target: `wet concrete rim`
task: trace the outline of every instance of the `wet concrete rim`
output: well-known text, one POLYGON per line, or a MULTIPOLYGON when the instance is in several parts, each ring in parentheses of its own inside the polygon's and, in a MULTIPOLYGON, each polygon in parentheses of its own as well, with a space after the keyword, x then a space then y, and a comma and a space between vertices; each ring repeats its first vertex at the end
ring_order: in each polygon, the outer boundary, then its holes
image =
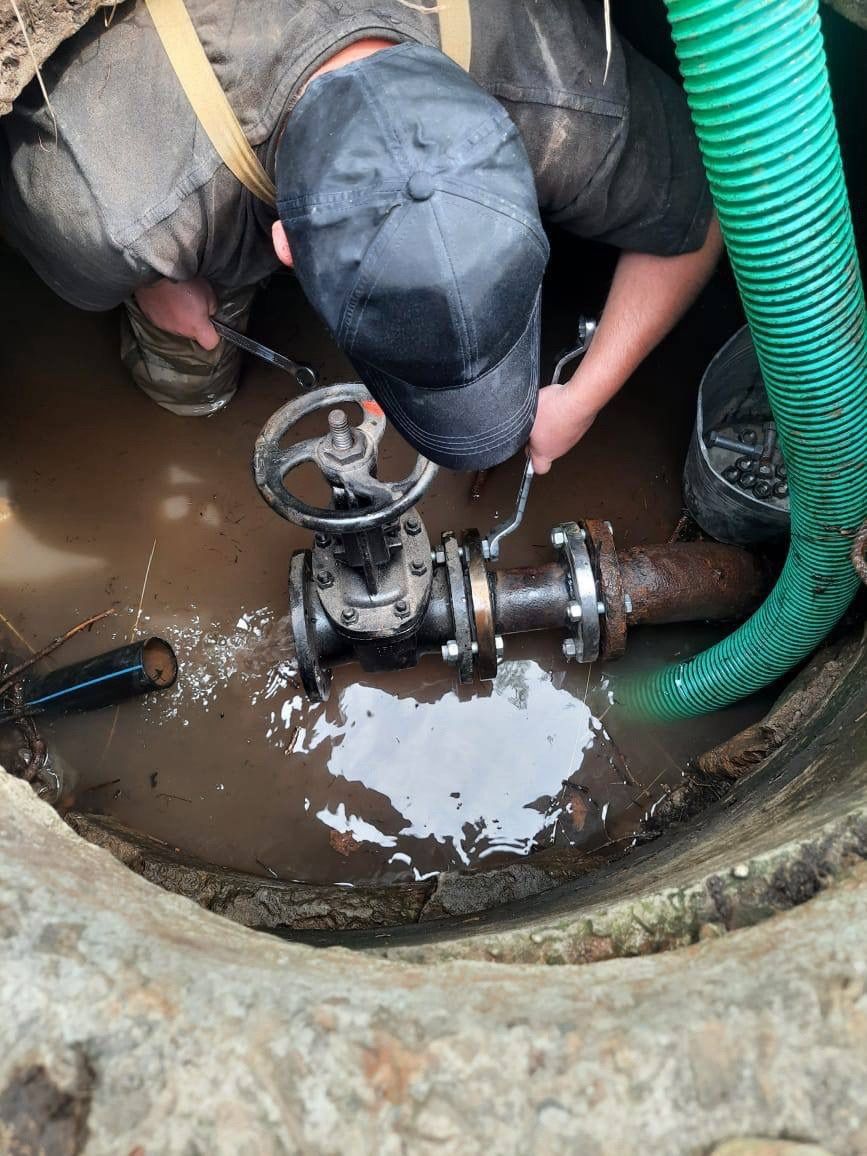
POLYGON ((71 814, 67 821, 84 838, 105 848, 142 877, 243 925, 325 945, 336 942, 418 962, 463 958, 526 962, 575 963, 666 950, 756 923, 781 910, 796 906, 830 885, 867 853, 867 649, 861 625, 821 652, 790 685, 766 718, 700 760, 705 771, 693 776, 671 797, 659 818, 660 838, 604 865, 597 857, 544 852, 509 867, 444 874, 429 883, 357 888, 271 881, 184 859, 169 848, 101 816, 71 814))
POLYGON ((865 1151, 865 958, 867 863, 810 903, 739 934, 646 958, 610 960, 584 969, 456 960, 432 968, 332 947, 324 951, 255 934, 152 887, 73 833, 20 782, 0 775, 0 1043, 0 1106, 13 1140, 58 1133, 69 1153, 162 1152, 256 1153, 323 1152, 539 1154, 560 1151, 708 1156, 732 1136, 797 1137, 844 1156, 865 1151))

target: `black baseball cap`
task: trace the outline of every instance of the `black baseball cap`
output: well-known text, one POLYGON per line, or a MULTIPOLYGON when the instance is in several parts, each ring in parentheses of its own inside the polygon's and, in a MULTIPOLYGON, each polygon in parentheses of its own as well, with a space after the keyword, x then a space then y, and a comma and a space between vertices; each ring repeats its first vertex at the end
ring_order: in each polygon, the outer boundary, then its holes
POLYGON ((442 52, 417 44, 400 44, 314 78, 288 119, 276 154, 277 203, 302 288, 394 426, 422 455, 453 469, 485 469, 516 453, 527 442, 535 415, 539 387, 540 287, 549 249, 539 215, 533 174, 519 132, 503 107, 442 52))

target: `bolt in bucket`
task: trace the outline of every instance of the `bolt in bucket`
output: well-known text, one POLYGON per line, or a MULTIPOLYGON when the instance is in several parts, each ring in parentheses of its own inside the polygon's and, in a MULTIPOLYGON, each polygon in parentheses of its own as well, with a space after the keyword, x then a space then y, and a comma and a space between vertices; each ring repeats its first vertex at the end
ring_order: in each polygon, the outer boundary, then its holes
POLYGON ((703 376, 698 395, 696 421, 684 471, 684 499, 689 513, 706 533, 720 541, 733 544, 767 542, 784 539, 789 533, 789 504, 786 466, 777 443, 772 414, 749 329, 745 325, 716 354, 703 376))

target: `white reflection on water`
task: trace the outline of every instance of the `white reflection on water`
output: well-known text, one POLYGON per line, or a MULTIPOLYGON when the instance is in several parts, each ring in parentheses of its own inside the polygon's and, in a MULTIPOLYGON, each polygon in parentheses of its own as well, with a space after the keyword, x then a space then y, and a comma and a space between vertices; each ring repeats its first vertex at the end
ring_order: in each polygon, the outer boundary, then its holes
MULTIPOLYGON (((340 690, 338 711, 319 714, 311 723, 305 750, 311 753, 323 744, 330 744, 329 773, 387 798, 404 821, 400 836, 421 840, 429 837, 451 845, 460 861, 468 865, 482 850, 526 853, 544 822, 533 801, 559 793, 563 779, 580 767, 585 747, 596 738, 590 708, 568 690, 555 688, 549 673, 532 660, 504 664, 491 695, 463 698, 452 688, 431 703, 400 697, 374 686, 355 683, 340 690), (393 757, 383 757, 384 727, 393 749, 393 757), (351 742, 344 742, 347 719, 358 720, 351 732, 351 742)), ((353 804, 358 808, 359 795, 356 788, 353 804)))

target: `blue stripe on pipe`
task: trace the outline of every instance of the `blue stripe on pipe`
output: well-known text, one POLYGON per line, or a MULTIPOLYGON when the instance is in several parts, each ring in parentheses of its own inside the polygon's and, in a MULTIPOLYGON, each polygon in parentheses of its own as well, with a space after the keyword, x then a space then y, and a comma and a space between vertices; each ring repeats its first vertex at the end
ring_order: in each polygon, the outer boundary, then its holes
POLYGON ((101 676, 86 681, 53 693, 36 700, 28 701, 26 707, 35 707, 64 696, 81 690, 136 671, 143 670, 143 664, 139 663, 133 666, 101 676))

